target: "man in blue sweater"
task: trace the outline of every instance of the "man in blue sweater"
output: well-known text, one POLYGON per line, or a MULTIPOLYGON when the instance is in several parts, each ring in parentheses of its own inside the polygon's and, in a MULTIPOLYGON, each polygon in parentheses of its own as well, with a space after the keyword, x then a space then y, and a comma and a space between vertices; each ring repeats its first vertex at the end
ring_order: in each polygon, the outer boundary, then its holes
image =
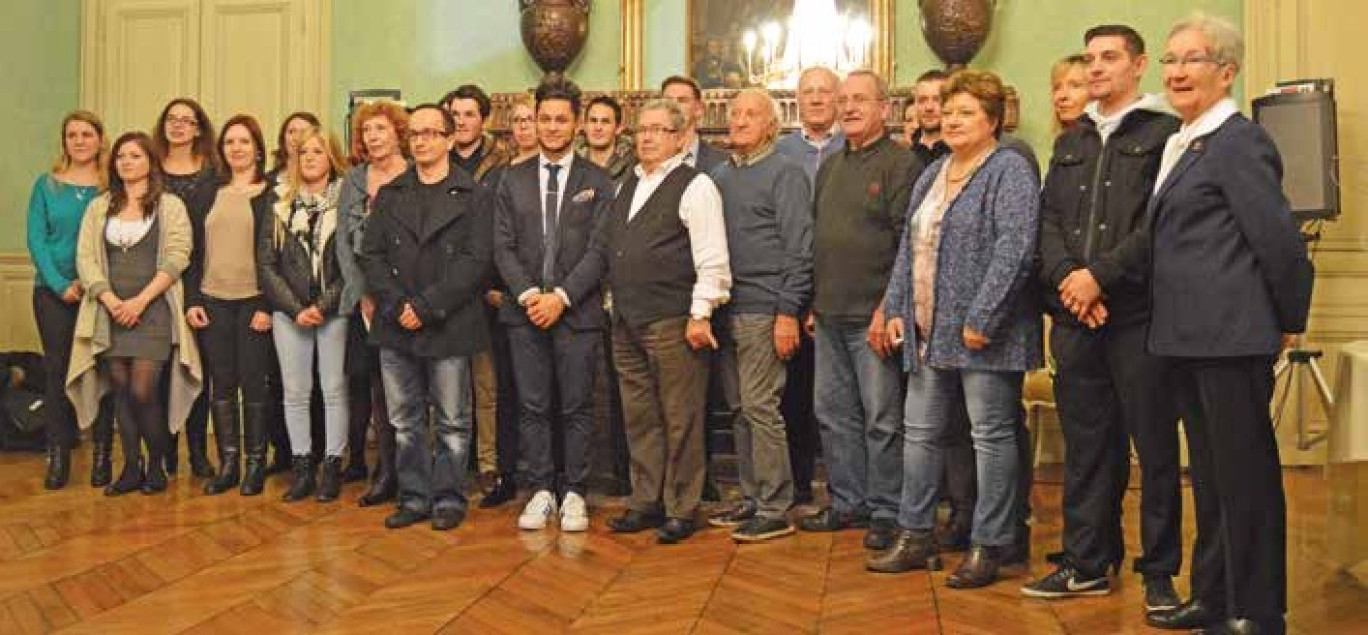
POLYGON ((812 281, 812 219, 808 179, 802 168, 774 150, 779 127, 779 106, 765 90, 745 89, 735 97, 729 110, 729 129, 734 155, 712 173, 722 195, 733 278, 732 302, 716 317, 715 328, 722 334, 720 371, 731 376, 722 385, 735 388, 739 394, 726 395, 731 411, 740 411, 732 422, 743 500, 709 519, 712 525, 733 528, 732 538, 740 542, 755 542, 787 535, 795 531, 784 516, 793 501, 794 491, 785 422, 779 408, 786 381, 786 361, 798 351, 800 342, 799 317, 810 300, 812 281))

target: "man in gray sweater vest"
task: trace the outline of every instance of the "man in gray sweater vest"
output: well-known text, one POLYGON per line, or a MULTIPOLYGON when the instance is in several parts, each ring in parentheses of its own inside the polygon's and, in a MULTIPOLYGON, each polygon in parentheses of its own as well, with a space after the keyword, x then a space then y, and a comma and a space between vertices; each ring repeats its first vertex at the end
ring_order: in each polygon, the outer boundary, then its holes
POLYGON ((720 372, 729 374, 727 401, 739 415, 732 420, 743 500, 710 518, 711 525, 733 528, 732 538, 740 542, 755 542, 791 534, 793 529, 784 516, 793 501, 794 487, 784 420, 779 410, 787 376, 785 362, 797 352, 800 342, 799 317, 810 299, 812 263, 812 221, 808 180, 801 167, 775 151, 779 117, 778 105, 766 91, 746 88, 735 97, 728 112, 734 156, 714 170, 713 177, 722 195, 733 280, 732 300, 715 322, 721 345, 720 372))

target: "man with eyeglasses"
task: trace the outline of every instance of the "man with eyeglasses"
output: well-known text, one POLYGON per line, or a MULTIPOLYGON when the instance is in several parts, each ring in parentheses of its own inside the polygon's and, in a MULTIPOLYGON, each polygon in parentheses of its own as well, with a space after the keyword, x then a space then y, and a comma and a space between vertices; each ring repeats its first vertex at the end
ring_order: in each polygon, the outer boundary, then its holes
MULTIPOLYGON (((492 347, 476 356, 473 363, 478 453, 477 466, 483 492, 479 507, 492 508, 512 500, 517 495, 516 476, 518 457, 518 430, 517 399, 507 332, 496 316, 507 298, 507 287, 494 270, 483 295, 492 347)), ((439 103, 452 115, 456 125, 453 131, 451 157, 454 163, 481 184, 493 190, 511 158, 508 152, 499 146, 484 128, 493 107, 486 93, 477 85, 465 84, 447 93, 439 103)))
POLYGON ((694 517, 705 485, 704 416, 711 353, 719 347, 710 322, 714 310, 729 300, 731 284, 726 231, 720 194, 710 179, 684 163, 682 131, 689 121, 678 103, 664 98, 646 102, 639 111, 636 135, 639 163, 617 194, 605 232, 604 246, 608 264, 607 283, 613 294, 613 353, 618 375, 631 461, 632 491, 625 514, 608 522, 614 532, 630 533, 658 527, 657 540, 664 545, 680 542, 695 533, 694 517))
POLYGON ((500 321, 507 327, 520 404, 519 435, 527 485, 534 493, 516 522, 521 530, 541 530, 559 513, 560 531, 586 532, 589 521, 586 500, 592 437, 594 384, 604 319, 601 288, 604 267, 602 250, 595 247, 615 189, 607 173, 572 152, 580 115, 580 90, 570 82, 543 83, 536 91, 534 113, 540 155, 506 169, 497 189, 494 238, 494 258, 502 278, 507 282, 515 297, 500 310, 500 321), (563 433, 564 494, 559 500, 555 485, 556 463, 553 456, 553 420, 563 433))
POLYGON ((886 335, 882 299, 902 235, 911 188, 923 167, 913 154, 893 141, 884 126, 890 110, 886 82, 874 72, 856 70, 842 82, 837 104, 846 146, 823 163, 815 180, 814 265, 814 300, 807 327, 814 335, 816 353, 815 406, 827 471, 831 505, 800 521, 802 530, 829 532, 854 527, 869 527, 863 543, 870 550, 888 549, 892 543, 902 484, 902 380, 894 342, 886 335))
POLYGON ((450 161, 454 123, 451 114, 435 103, 416 107, 410 116, 408 137, 413 166, 377 193, 359 260, 377 305, 370 338, 380 349, 381 373, 397 444, 396 463, 400 491, 398 509, 384 521, 388 528, 405 527, 430 518, 433 530, 449 530, 461 525, 467 509, 464 481, 472 431, 471 357, 489 348, 489 337, 481 300, 491 265, 494 194, 450 161), (435 454, 429 444, 429 433, 436 445, 435 454))
POLYGON ((1090 102, 1076 125, 1056 140, 1050 171, 1042 189, 1039 280, 1052 326, 1049 340, 1056 365, 1054 387, 1065 447, 1063 554, 1053 572, 1022 587, 1024 596, 1047 598, 1105 595, 1112 590, 1108 570, 1120 570, 1125 558, 1121 506, 1129 478, 1132 441, 1141 467, 1140 535, 1142 551, 1133 568, 1144 576, 1146 611, 1152 614, 1176 608, 1180 604, 1171 580, 1181 566, 1181 501, 1176 414, 1167 406, 1161 361, 1146 351, 1146 335, 1150 321, 1147 210, 1166 140, 1180 125, 1159 96, 1142 94, 1139 85, 1148 63, 1143 38, 1132 28, 1121 25, 1100 25, 1085 32, 1085 56, 1090 102))

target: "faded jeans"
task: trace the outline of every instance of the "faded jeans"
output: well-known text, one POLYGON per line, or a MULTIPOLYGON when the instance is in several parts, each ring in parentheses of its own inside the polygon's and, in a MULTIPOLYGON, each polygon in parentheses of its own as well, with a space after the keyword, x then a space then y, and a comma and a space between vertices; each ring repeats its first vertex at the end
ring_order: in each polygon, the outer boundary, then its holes
POLYGON ((381 348, 381 371, 390 418, 396 432, 396 464, 399 486, 399 508, 422 513, 450 510, 465 511, 467 504, 463 483, 469 456, 473 423, 470 357, 424 358, 389 348, 381 348), (432 411, 432 434, 436 449, 429 448, 428 417, 429 406, 432 411))
POLYGON ((324 404, 326 449, 326 457, 341 457, 346 449, 349 423, 349 407, 345 361, 349 326, 347 317, 333 316, 314 328, 301 327, 283 312, 273 312, 272 335, 280 364, 286 425, 292 450, 297 457, 308 454, 312 445, 310 404, 313 387, 315 349, 318 356, 318 375, 324 404))

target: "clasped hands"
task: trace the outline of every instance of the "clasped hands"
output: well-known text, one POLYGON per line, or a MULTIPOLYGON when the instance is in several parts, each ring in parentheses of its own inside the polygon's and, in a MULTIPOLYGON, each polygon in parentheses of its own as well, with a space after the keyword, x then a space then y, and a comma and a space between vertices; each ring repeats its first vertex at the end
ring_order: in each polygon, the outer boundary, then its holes
POLYGON ((129 299, 121 299, 111 291, 105 291, 99 298, 101 302, 106 308, 115 323, 125 328, 134 328, 140 322, 141 316, 151 299, 141 293, 129 299))
POLYGON ((1088 269, 1080 267, 1068 274, 1057 288, 1061 302, 1081 323, 1092 329, 1097 329, 1106 323, 1108 312, 1102 300, 1102 289, 1088 269))
POLYGON ((559 295, 554 292, 540 292, 529 296, 523 305, 528 318, 535 326, 544 330, 550 328, 556 324, 565 311, 566 305, 559 295))

